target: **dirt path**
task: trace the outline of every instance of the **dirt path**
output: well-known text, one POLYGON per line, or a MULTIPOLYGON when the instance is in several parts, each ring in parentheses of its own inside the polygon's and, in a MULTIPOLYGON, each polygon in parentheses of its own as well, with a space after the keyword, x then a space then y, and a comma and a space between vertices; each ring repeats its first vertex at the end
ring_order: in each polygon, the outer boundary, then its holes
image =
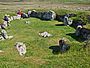
POLYGON ((22 2, 24 3, 16 2, 0 2, 0 10, 10 10, 14 11, 20 9, 61 9, 74 10, 85 10, 90 11, 90 5, 88 4, 89 5, 81 4, 72 4, 70 3, 66 4, 62 4, 56 3, 58 4, 54 3, 50 3, 44 2, 46 3, 38 2, 39 3, 33 2, 22 2))

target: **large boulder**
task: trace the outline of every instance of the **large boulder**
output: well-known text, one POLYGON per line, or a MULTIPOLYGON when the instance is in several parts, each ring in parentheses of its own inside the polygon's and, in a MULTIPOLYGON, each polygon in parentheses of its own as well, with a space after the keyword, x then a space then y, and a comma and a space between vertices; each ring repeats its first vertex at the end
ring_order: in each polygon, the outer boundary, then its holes
POLYGON ((64 25, 67 25, 65 26, 70 25, 72 24, 72 20, 71 19, 70 20, 68 16, 64 16, 64 25))
POLYGON ((31 12, 30 16, 33 17, 37 17, 37 13, 39 13, 35 10, 31 11, 31 12))
POLYGON ((82 20, 73 20, 73 22, 70 26, 76 29, 78 25, 81 25, 82 26, 87 24, 84 24, 82 20))
POLYGON ((64 16, 66 15, 60 15, 56 14, 56 20, 59 21, 63 22, 64 20, 64 16))
POLYGON ((12 36, 8 36, 8 35, 6 31, 7 30, 2 29, 4 30, 1 30, 1 33, 0 40, 11 39, 14 37, 12 36))
POLYGON ((36 16, 37 18, 42 19, 43 12, 38 12, 36 16))
POLYGON ((30 15, 32 17, 38 18, 44 20, 54 20, 56 17, 56 13, 55 12, 50 10, 51 11, 43 12, 38 12, 35 10, 33 10, 30 15))
POLYGON ((65 40, 62 39, 60 40, 59 41, 60 52, 63 53, 70 49, 70 46, 67 44, 66 44, 65 40))
POLYGON ((69 18, 77 16, 77 15, 72 13, 70 14, 60 15, 56 14, 56 20, 59 21, 64 22, 64 20, 65 16, 69 18))
POLYGON ((21 15, 21 18, 28 18, 28 14, 24 13, 21 15))
POLYGON ((20 56, 22 56, 26 54, 26 45, 22 42, 16 42, 15 46, 17 50, 18 51, 20 56))
POLYGON ((56 17, 56 13, 53 11, 49 11, 47 12, 43 12, 42 19, 45 20, 54 20, 56 17))
POLYGON ((78 26, 80 27, 77 27, 75 34, 77 37, 81 37, 81 39, 86 40, 90 40, 90 29, 88 29, 78 26))

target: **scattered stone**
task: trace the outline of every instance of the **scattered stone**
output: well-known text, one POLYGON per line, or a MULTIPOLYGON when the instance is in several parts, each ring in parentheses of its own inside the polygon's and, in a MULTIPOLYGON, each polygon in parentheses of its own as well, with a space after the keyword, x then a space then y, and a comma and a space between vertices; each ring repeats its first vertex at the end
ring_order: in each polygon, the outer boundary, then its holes
POLYGON ((22 42, 16 42, 15 46, 17 50, 18 51, 20 56, 22 56, 26 54, 26 45, 22 42))
POLYGON ((47 32, 42 32, 44 33, 39 33, 39 35, 45 38, 48 37, 53 36, 47 32))
POLYGON ((25 21, 26 24, 30 24, 32 22, 28 21, 25 21))
POLYGON ((8 36, 7 33, 3 28, 1 31, 1 33, 0 40, 11 39, 14 37, 12 36, 8 36))

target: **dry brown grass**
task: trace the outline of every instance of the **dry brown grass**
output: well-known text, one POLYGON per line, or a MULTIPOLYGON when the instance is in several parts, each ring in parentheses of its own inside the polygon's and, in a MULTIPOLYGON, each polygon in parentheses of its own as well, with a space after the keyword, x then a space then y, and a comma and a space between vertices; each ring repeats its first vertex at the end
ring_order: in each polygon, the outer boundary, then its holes
POLYGON ((38 2, 0 2, 0 10, 9 10, 14 11, 20 9, 24 10, 27 9, 61 9, 74 10, 90 10, 90 5, 88 4, 89 5, 83 4, 77 4, 79 5, 75 4, 63 4, 55 3, 51 3, 43 2, 45 3, 41 2, 36 3, 38 2))

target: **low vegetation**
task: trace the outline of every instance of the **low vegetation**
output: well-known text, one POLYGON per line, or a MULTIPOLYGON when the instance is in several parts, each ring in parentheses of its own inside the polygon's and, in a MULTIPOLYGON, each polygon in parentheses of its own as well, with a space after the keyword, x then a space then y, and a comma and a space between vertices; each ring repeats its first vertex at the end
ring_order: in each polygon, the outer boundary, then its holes
MULTIPOLYGON (((89 57, 90 53, 89 55, 90 48, 82 49, 83 45, 85 44, 84 42, 80 42, 76 40, 75 36, 71 34, 75 32, 75 29, 71 27, 67 26, 54 26, 57 24, 62 24, 62 22, 54 21, 56 20, 50 21, 43 21, 39 19, 35 18, 28 18, 26 19, 16 20, 11 22, 11 26, 10 26, 6 29, 9 35, 13 35, 14 37, 14 38, 10 40, 0 41, 0 50, 2 50, 5 52, 0 53, 0 68, 74 68, 72 67, 79 68, 89 68, 90 66, 90 55, 89 57), (58 40, 64 37, 67 41, 67 42, 70 46, 71 47, 69 51, 65 53, 61 54, 59 53, 53 54, 51 49, 49 49, 49 47, 54 46, 58 46, 58 40), (27 54, 23 57, 19 56, 18 52, 17 51, 14 46, 14 44, 18 41, 20 41, 25 43, 27 47, 27 54), (39 36, 38 33, 43 31, 46 31, 52 34, 53 36, 48 38, 44 38, 39 36), (30 21, 30 24, 25 24, 25 21, 30 21)), ((4 11, 1 15, 2 16, 4 15, 4 11)), ((8 13, 11 14, 13 13, 8 13)))
MULTIPOLYGON (((75 31, 75 29, 69 26, 60 26, 60 25, 61 24, 64 22, 59 22, 55 20, 50 21, 46 21, 35 18, 25 18, 27 19, 15 20, 11 22, 11 26, 9 26, 6 30, 9 35, 13 35, 15 37, 12 39, 8 40, 0 41, 0 50, 5 51, 0 53, 0 68, 89 68, 90 66, 90 46, 85 49, 81 48, 86 44, 83 42, 78 41, 74 34, 73 34, 75 31), (58 42, 63 36, 66 40, 66 41, 70 46, 70 50, 62 54, 60 53, 53 53, 53 50, 49 48, 52 46, 58 46, 58 42), (27 48, 27 52, 25 56, 21 57, 18 53, 14 46, 16 42, 20 41, 18 42, 23 42, 25 43, 27 48), (52 37, 44 38, 38 35, 39 32, 44 32, 42 31, 46 31, 53 35, 52 37), (24 23, 27 21, 31 22, 28 24, 24 23), (59 23, 59 26, 57 26, 55 25, 58 25, 59 23)), ((90 25, 86 18, 86 16, 90 14, 90 12, 88 11, 75 11, 59 9, 54 9, 54 11, 58 14, 62 15, 68 13, 73 13, 77 14, 77 17, 72 19, 82 18, 85 21, 83 22, 88 24, 85 27, 90 29, 90 25)), ((15 15, 15 11, 10 10, 4 11, 6 10, 0 10, 0 23, 4 22, 2 21, 3 17, 6 13, 10 15, 15 15)), ((90 1, 88 0, 68 0, 69 3, 70 2, 80 3, 84 3, 88 4, 86 2, 90 3, 90 1)), ((67 0, 48 0, 49 1, 51 1, 51 3, 58 2, 58 3, 65 2, 63 3, 67 2, 67 0)), ((46 11, 47 9, 37 9, 35 10, 42 11, 46 11)), ((35 1, 47 1, 47 0, 32 0, 35 1)), ((11 0, 14 1, 19 1, 17 0, 11 0)), ((31 2, 33 1, 31 0, 30 0, 31 2)), ((24 11, 27 12, 27 10, 24 11)))

